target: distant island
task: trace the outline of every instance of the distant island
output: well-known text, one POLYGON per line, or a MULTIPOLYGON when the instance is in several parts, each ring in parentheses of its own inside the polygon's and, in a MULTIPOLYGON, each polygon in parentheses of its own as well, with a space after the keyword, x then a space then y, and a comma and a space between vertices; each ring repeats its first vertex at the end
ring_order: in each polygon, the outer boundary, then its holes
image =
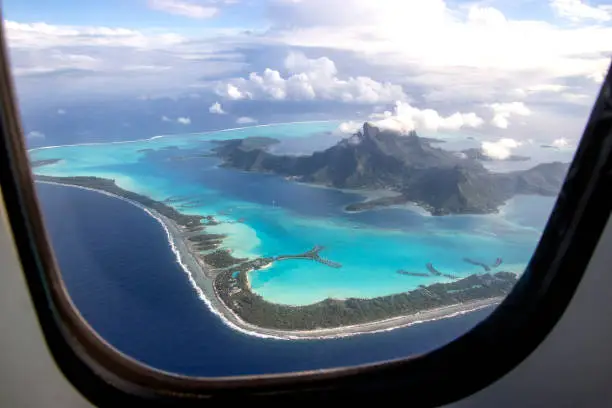
MULTIPOLYGON (((434 215, 459 214, 483 214, 496 212, 498 207, 517 194, 535 194, 553 197, 558 193, 570 164, 560 162, 544 163, 527 170, 504 173, 492 173, 482 165, 483 155, 475 150, 469 149, 460 154, 431 146, 437 141, 420 137, 413 131, 406 135, 380 129, 366 122, 362 130, 325 150, 305 156, 277 155, 268 152, 268 146, 279 142, 275 139, 262 137, 218 141, 214 151, 223 161, 224 166, 246 171, 277 174, 297 181, 324 185, 337 188, 393 191, 398 195, 351 204, 346 207, 346 211, 359 211, 411 202, 421 206, 434 215)), ((528 160, 521 156, 511 156, 509 160, 528 160)))

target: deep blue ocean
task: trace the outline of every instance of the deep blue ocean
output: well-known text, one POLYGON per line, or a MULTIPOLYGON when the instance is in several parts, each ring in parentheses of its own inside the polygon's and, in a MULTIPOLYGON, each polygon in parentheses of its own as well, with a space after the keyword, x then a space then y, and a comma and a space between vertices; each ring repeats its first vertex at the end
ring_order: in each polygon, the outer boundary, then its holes
POLYGON ((68 187, 38 184, 38 191, 48 229, 65 282, 76 306, 96 331, 119 350, 156 368, 187 375, 212 376, 271 373, 353 365, 403 357, 432 350, 450 341, 470 329, 489 314, 491 309, 478 311, 461 316, 381 333, 329 340, 289 341, 257 338, 231 330, 211 313, 197 296, 169 248, 165 233, 159 224, 140 209, 126 202, 94 192, 68 187))

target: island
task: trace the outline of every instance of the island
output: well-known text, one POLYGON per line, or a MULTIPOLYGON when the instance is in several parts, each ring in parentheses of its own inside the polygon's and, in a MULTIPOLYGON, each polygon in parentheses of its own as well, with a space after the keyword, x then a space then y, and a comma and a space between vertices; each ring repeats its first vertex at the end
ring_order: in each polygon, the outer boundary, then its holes
MULTIPOLYGON (((382 130, 367 122, 360 131, 329 148, 306 156, 276 155, 268 151, 269 145, 278 141, 268 138, 250 138, 219 141, 213 150, 223 161, 223 166, 251 172, 273 173, 294 181, 324 185, 335 188, 370 190, 385 190, 396 192, 395 196, 349 204, 346 211, 362 211, 385 206, 412 203, 419 205, 434 215, 459 214, 483 214, 496 212, 507 200, 518 194, 537 194, 547 196, 557 196, 570 164, 560 162, 544 163, 527 170, 504 173, 494 173, 486 169, 481 162, 483 156, 472 153, 459 155, 433 146, 430 140, 419 137, 415 131, 402 135, 392 131, 382 130)), ((514 160, 524 160, 517 156, 514 160)))
POLYGON ((351 298, 347 299, 327 299, 314 304, 297 307, 270 303, 251 291, 246 272, 241 272, 235 277, 230 273, 221 274, 215 282, 217 292, 224 302, 244 320, 256 326, 293 331, 309 331, 321 329, 360 325, 438 309, 453 305, 492 304, 507 295, 517 280, 517 274, 502 271, 494 274, 476 274, 448 283, 437 283, 421 287, 412 291, 368 299, 351 298))
MULTIPOLYGON (((168 197, 163 202, 122 188, 112 179, 83 176, 62 177, 35 175, 36 181, 90 189, 128 201, 146 211, 161 223, 180 264, 184 268, 201 299, 227 324, 236 329, 249 334, 287 339, 336 337, 386 330, 428 320, 443 318, 497 304, 511 291, 521 272, 504 266, 499 254, 483 254, 483 260, 463 258, 470 274, 455 275, 435 266, 438 260, 432 259, 419 269, 387 271, 402 279, 420 279, 428 284, 415 285, 413 290, 372 298, 327 299, 313 304, 296 306, 269 302, 251 289, 249 274, 253 271, 268 268, 279 262, 316 262, 350 277, 350 271, 326 253, 325 241, 292 253, 272 253, 254 258, 237 257, 225 244, 225 235, 213 232, 213 226, 226 221, 217 214, 191 215, 181 213, 171 204, 197 205, 196 197, 168 197)), ((346 210, 357 211, 407 202, 419 203, 433 214, 441 216, 453 213, 485 213, 495 211, 496 207, 515 194, 554 194, 561 184, 568 165, 561 163, 546 163, 525 171, 499 174, 488 172, 477 159, 462 157, 430 145, 437 142, 422 139, 414 132, 402 136, 380 130, 366 123, 361 131, 326 150, 306 156, 275 155, 266 150, 278 140, 262 137, 217 141, 212 153, 222 159, 222 165, 240 170, 274 173, 297 181, 331 185, 338 188, 378 188, 392 191, 395 195, 350 205, 346 210)), ((55 163, 56 159, 49 159, 39 165, 55 163)))
MULTIPOLYGON (((229 250, 222 248, 224 235, 205 232, 208 217, 182 214, 168 205, 117 186, 114 180, 95 177, 60 177, 36 175, 35 179, 40 182, 54 183, 99 191, 126 200, 149 211, 164 225, 179 253, 181 261, 185 263, 211 308, 233 327, 247 333, 282 338, 318 338, 344 336, 399 327, 419 321, 441 318, 493 305, 500 302, 509 292, 519 278, 517 273, 504 271, 483 274, 475 273, 464 278, 447 275, 450 281, 431 284, 411 291, 370 299, 351 298, 347 299, 328 299, 311 305, 293 306, 269 303, 251 290, 248 273, 287 259, 302 259, 321 262, 332 268, 338 268, 342 266, 319 255, 324 249, 320 245, 301 254, 279 254, 274 256, 249 259, 234 257, 229 250)), ((414 276, 428 275, 422 271, 414 276)))

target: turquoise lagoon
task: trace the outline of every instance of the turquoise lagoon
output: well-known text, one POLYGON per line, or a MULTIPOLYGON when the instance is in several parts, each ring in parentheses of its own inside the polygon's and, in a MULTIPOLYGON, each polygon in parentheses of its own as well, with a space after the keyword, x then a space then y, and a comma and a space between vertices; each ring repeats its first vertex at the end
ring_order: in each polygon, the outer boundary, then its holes
POLYGON ((324 148, 338 141, 337 122, 310 122, 253 127, 206 133, 157 137, 151 139, 125 142, 51 147, 31 150, 31 160, 62 159, 57 163, 36 168, 35 173, 56 176, 95 176, 115 179, 119 186, 167 203, 183 213, 213 215, 223 224, 207 228, 207 232, 227 234, 224 244, 236 256, 253 257, 300 253, 318 245, 324 246, 321 256, 344 265, 339 270, 304 259, 276 262, 266 269, 250 272, 252 290, 272 302, 296 305, 308 304, 328 298, 369 298, 411 290, 419 286, 449 280, 441 277, 415 277, 397 274, 398 269, 426 272, 426 264, 430 262, 441 272, 462 276, 483 272, 482 268, 467 263, 462 259, 467 257, 491 264, 499 257, 504 260, 500 270, 522 273, 535 248, 554 202, 550 197, 518 196, 502 207, 499 214, 432 217, 417 207, 407 205, 358 213, 345 213, 344 205, 375 195, 310 186, 289 181, 277 176, 247 173, 219 167, 219 160, 206 154, 216 140, 261 136, 273 137, 282 141, 275 149, 286 152, 304 153, 309 149, 324 148))

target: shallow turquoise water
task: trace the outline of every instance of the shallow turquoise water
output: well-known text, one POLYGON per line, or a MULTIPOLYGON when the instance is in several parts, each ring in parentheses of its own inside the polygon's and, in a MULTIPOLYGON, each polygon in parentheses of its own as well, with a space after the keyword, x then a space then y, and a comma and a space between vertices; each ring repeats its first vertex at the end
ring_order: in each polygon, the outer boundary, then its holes
POLYGON ((304 252, 316 245, 324 246, 321 256, 344 265, 339 270, 304 259, 276 262, 268 268, 249 273, 253 290, 269 300, 289 304, 307 304, 328 298, 373 297, 410 290, 420 285, 448 280, 440 277, 415 277, 396 274, 397 269, 425 272, 428 261, 444 273, 465 276, 483 270, 462 260, 467 257, 491 264, 500 256, 505 261, 499 269, 521 273, 530 258, 554 201, 550 198, 532 196, 514 198, 497 215, 432 217, 415 207, 390 208, 348 215, 342 210, 345 205, 364 198, 356 194, 292 183, 275 176, 246 173, 218 167, 219 160, 204 155, 212 145, 209 141, 253 136, 268 136, 288 141, 300 139, 302 148, 310 139, 320 141, 338 126, 335 121, 264 126, 209 133, 164 137, 124 143, 66 146, 31 151, 32 160, 63 159, 58 164, 37 168, 36 173, 59 176, 84 175, 114 178, 121 187, 141 193, 160 201, 171 199, 168 203, 184 213, 214 215, 224 224, 208 228, 209 232, 228 234, 224 244, 239 256, 271 256, 304 252))

